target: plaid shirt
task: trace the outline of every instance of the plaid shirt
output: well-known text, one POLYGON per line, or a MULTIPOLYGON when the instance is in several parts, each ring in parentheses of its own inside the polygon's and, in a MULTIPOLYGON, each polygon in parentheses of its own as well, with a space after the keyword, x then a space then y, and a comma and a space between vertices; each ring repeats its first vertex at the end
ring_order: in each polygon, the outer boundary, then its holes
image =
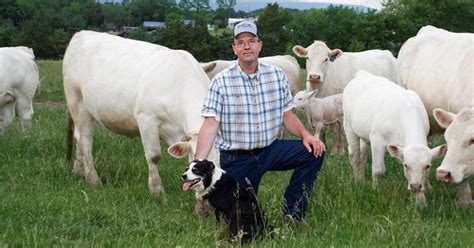
POLYGON ((294 106, 293 100, 286 77, 281 69, 268 64, 259 62, 257 72, 251 75, 246 74, 237 63, 234 63, 215 76, 209 87, 208 94, 205 100, 202 111, 202 115, 206 117, 215 117, 220 122, 220 126, 215 145, 218 149, 225 150, 232 150, 243 149, 247 150, 269 146, 276 139, 282 124, 284 112, 291 110, 294 106))

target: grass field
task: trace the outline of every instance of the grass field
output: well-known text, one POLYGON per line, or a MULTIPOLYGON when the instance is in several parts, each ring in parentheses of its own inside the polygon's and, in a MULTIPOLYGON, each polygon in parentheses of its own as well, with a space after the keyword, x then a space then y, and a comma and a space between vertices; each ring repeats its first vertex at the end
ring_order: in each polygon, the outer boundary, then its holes
MULTIPOLYGON (((167 194, 159 198, 149 194, 147 184, 148 172, 139 138, 129 138, 113 134, 102 129, 97 130, 94 142, 94 162, 102 182, 102 186, 92 186, 72 174, 72 164, 65 162, 65 108, 62 90, 61 61, 38 61, 42 85, 36 96, 32 128, 27 136, 21 135, 17 119, 5 132, 5 136, 0 138, 0 247, 50 247, 54 246, 105 247, 225 247, 234 245, 218 236, 214 218, 198 219, 193 212, 195 201, 191 193, 182 191, 180 176, 186 166, 187 161, 174 159, 167 155, 163 146, 163 157, 160 161, 160 172, 167 194)), ((290 177, 290 173, 269 173, 263 178, 258 197, 276 230, 276 238, 249 245, 255 247, 474 247, 474 208, 462 209, 454 202, 457 186, 439 183, 435 180, 434 169, 439 166, 441 159, 435 160, 430 179, 433 189, 427 193, 428 206, 422 209, 415 206, 413 196, 407 191, 401 165, 386 155, 387 172, 378 189, 372 189, 369 170, 365 171, 368 179, 365 183, 355 183, 347 156, 341 157, 328 154, 311 198, 306 220, 309 228, 294 231, 281 223, 280 204, 284 188, 290 177)), ((442 143, 442 138, 437 136, 436 143, 442 143)))

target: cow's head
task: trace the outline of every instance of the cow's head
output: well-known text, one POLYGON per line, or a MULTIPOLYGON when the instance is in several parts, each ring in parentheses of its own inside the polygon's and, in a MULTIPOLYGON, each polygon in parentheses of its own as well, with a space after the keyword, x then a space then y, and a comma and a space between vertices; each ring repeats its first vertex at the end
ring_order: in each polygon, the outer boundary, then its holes
MULTIPOLYGON (((293 46, 293 52, 298 56, 306 59, 307 81, 311 84, 324 83, 325 78, 328 68, 329 63, 333 63, 335 60, 341 56, 343 52, 339 49, 330 50, 324 42, 319 41, 315 41, 314 43, 306 48, 299 45, 293 46)), ((316 87, 312 87, 313 89, 316 87)))
POLYGON ((433 110, 433 116, 440 126, 446 129, 444 136, 447 143, 448 149, 446 155, 437 171, 437 179, 444 182, 455 183, 459 183, 470 176, 474 175, 474 108, 466 108, 460 111, 457 115, 439 108, 433 110))
POLYGON ((407 180, 408 184, 408 190, 416 192, 421 192, 425 190, 427 177, 431 168, 431 161, 435 158, 443 155, 446 151, 446 145, 442 145, 435 148, 431 149, 425 146, 421 146, 403 147, 395 145, 388 145, 387 148, 391 156, 396 158, 400 160, 404 167, 404 175, 407 180))
MULTIPOLYGON (((187 155, 190 162, 194 160, 194 156, 196 151, 197 140, 198 134, 194 133, 195 134, 188 134, 182 137, 180 141, 169 146, 168 150, 167 150, 170 155, 176 158, 183 158, 187 155)), ((212 148, 210 153, 208 157, 208 160, 212 161, 215 165, 219 167, 219 155, 218 151, 214 148, 212 148)))
POLYGON ((294 99, 295 107, 299 109, 303 108, 309 105, 310 103, 310 98, 315 96, 317 94, 317 90, 310 91, 306 90, 304 91, 299 91, 294 97, 294 99))

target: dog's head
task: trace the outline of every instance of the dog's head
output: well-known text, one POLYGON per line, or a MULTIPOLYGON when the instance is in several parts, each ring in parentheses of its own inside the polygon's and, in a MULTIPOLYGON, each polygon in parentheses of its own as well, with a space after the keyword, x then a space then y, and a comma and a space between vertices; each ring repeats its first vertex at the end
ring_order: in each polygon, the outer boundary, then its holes
POLYGON ((214 164, 210 161, 206 160, 195 160, 190 162, 185 172, 182 176, 182 178, 185 182, 182 187, 185 192, 191 188, 198 192, 204 191, 211 186, 214 170, 216 168, 214 164))

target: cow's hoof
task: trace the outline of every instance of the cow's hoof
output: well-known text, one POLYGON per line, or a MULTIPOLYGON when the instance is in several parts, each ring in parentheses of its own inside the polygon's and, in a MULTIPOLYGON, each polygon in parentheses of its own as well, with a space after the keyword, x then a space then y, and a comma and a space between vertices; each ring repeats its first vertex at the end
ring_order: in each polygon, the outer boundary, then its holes
POLYGON ((82 164, 76 163, 75 162, 73 169, 73 173, 78 176, 82 176, 81 177, 85 176, 84 166, 83 168, 82 164))
POLYGON ((101 182, 99 178, 97 177, 99 176, 86 175, 85 178, 85 180, 89 183, 93 185, 101 185, 101 182))
POLYGON ((471 199, 459 199, 458 201, 458 205, 461 207, 465 208, 474 207, 474 201, 471 199))
POLYGON ((153 195, 157 196, 164 195, 165 193, 164 187, 160 186, 156 186, 154 187, 150 187, 150 191, 153 195))

